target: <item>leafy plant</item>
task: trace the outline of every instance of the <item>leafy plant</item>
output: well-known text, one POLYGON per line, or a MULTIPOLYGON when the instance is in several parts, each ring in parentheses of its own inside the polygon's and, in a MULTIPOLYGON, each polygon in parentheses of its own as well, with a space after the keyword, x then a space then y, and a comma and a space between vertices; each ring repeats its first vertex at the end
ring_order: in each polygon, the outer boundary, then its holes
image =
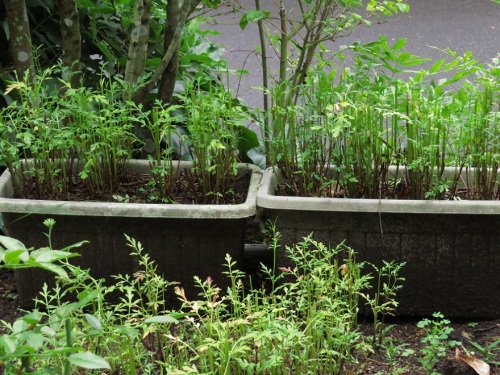
POLYGON ((243 15, 240 21, 240 27, 244 30, 250 22, 257 22, 260 39, 260 52, 262 62, 264 111, 262 132, 265 144, 266 154, 272 153, 269 143, 274 120, 270 111, 276 105, 286 111, 297 102, 300 92, 301 85, 314 70, 320 70, 331 64, 325 58, 329 53, 323 43, 328 40, 332 41, 348 32, 360 24, 370 24, 369 18, 382 15, 389 16, 395 13, 408 11, 410 7, 401 0, 393 1, 372 1, 362 4, 358 1, 343 1, 325 0, 317 1, 297 0, 295 6, 279 1, 277 14, 261 9, 259 0, 255 0, 255 9, 249 11, 243 15), (266 38, 279 61, 279 66, 277 74, 271 72, 268 62, 269 54, 267 49, 266 38), (317 68, 311 68, 318 57, 322 61, 317 68), (280 92, 273 100, 271 92, 276 89, 280 92), (298 9, 298 15, 289 10, 298 9), (321 56, 316 56, 319 49, 321 56))
POLYGON ((199 300, 187 300, 181 285, 174 289, 182 304, 179 310, 167 307, 165 292, 175 285, 156 273, 156 266, 139 243, 127 237, 127 241, 140 267, 139 273, 117 276, 111 285, 91 277, 88 271, 64 262, 63 266, 70 278, 61 279, 52 291, 46 285, 37 299, 37 308, 12 325, 4 324, 8 332, 1 337, 0 346, 5 368, 12 373, 17 368, 65 374, 75 366, 91 369, 107 368, 111 371, 129 374, 166 372, 176 374, 199 373, 235 373, 281 374, 284 367, 300 372, 339 374, 357 366, 356 358, 369 352, 371 347, 357 327, 358 302, 361 292, 369 286, 371 275, 361 276, 361 265, 356 262, 353 250, 343 245, 328 247, 308 237, 287 251, 296 266, 280 271, 264 270, 277 278, 272 289, 249 288, 244 284, 245 276, 230 257, 226 257, 226 274, 231 280, 228 290, 223 292, 210 277, 205 280, 194 278, 200 290, 199 300))
POLYGON ((332 249, 308 238, 303 242, 288 250, 288 255, 296 262, 297 268, 284 270, 285 281, 268 296, 255 290, 244 296, 241 272, 235 270, 231 258, 227 259, 228 274, 233 286, 223 298, 212 280, 198 281, 205 298, 199 301, 187 301, 181 288, 176 290, 187 309, 194 312, 194 319, 189 316, 184 324, 191 328, 192 336, 170 335, 171 344, 182 350, 182 370, 186 371, 197 363, 198 370, 225 373, 230 367, 232 371, 279 374, 284 365, 298 372, 309 371, 316 373, 341 373, 345 365, 353 362, 352 350, 366 350, 356 325, 358 290, 366 287, 369 277, 360 275, 351 250, 342 245, 332 249), (344 264, 333 259, 347 257, 344 264))
POLYGON ((291 83, 284 82, 269 93, 273 101, 270 113, 273 120, 267 128, 268 160, 277 170, 284 180, 277 193, 285 195, 384 199, 499 199, 498 169, 499 163, 498 109, 493 88, 498 86, 496 59, 487 67, 478 64, 467 54, 462 57, 451 54, 452 62, 438 61, 427 70, 413 70, 426 60, 402 51, 406 41, 400 39, 390 46, 383 36, 377 41, 363 46, 353 45, 355 64, 341 71, 333 69, 328 75, 322 70, 312 72, 302 84, 294 87, 297 102, 285 106, 283 100, 291 88, 291 83), (451 74, 450 78, 428 83, 437 75, 444 72, 451 74), (399 73, 410 74, 410 79, 398 78, 399 73), (458 90, 445 89, 452 84, 460 86, 458 90))
POLYGON ((446 348, 456 346, 460 343, 449 338, 454 329, 449 326, 450 322, 448 319, 444 319, 444 315, 438 312, 435 312, 432 320, 426 318, 417 323, 417 327, 421 328, 425 331, 425 335, 421 341, 425 346, 421 350, 422 357, 419 359, 422 365, 428 374, 436 375, 440 374, 434 371, 435 366, 446 356, 446 348))
POLYGON ((133 151, 133 144, 138 141, 133 132, 137 114, 131 104, 116 99, 122 93, 123 83, 118 79, 111 79, 101 76, 99 91, 88 88, 72 88, 70 82, 55 78, 58 69, 47 69, 38 76, 35 84, 31 85, 27 79, 12 83, 8 88, 19 92, 20 100, 0 111, 0 124, 1 136, 0 140, 1 160, 5 163, 12 176, 15 194, 19 197, 29 196, 40 199, 59 199, 66 196, 74 186, 76 177, 80 178, 92 194, 109 197, 113 194, 125 164, 130 158, 133 151), (65 96, 58 95, 57 89, 65 90, 65 96))
MULTIPOLYGON (((173 198, 178 191, 175 181, 176 171, 174 167, 173 159, 181 159, 183 155, 179 155, 184 145, 180 144, 178 148, 172 147, 172 141, 175 137, 181 141, 183 141, 179 134, 179 128, 175 121, 180 121, 175 113, 180 106, 165 106, 160 102, 155 102, 154 107, 149 111, 139 120, 142 128, 147 130, 151 138, 151 146, 145 146, 153 149, 148 156, 150 162, 153 179, 154 190, 158 195, 158 199, 163 202, 167 202, 173 198), (161 147, 164 143, 166 147, 161 147)), ((137 110, 142 111, 142 106, 139 106, 137 110)))
MULTIPOLYGON (((160 90, 155 93, 155 97, 169 103, 174 91, 179 65, 183 73, 187 72, 186 65, 196 65, 194 54, 189 52, 189 48, 203 47, 207 44, 213 49, 219 48, 213 43, 209 43, 199 27, 203 15, 207 9, 215 9, 219 6, 220 0, 163 1, 159 0, 140 2, 126 0, 108 1, 71 0, 60 4, 51 0, 40 0, 32 2, 7 3, 4 22, 7 26, 0 36, 5 41, 10 42, 12 52, 0 62, 6 66, 14 66, 18 79, 23 80, 26 71, 30 76, 30 82, 33 83, 36 69, 31 47, 45 46, 38 57, 42 70, 52 66, 58 57, 62 57, 63 65, 73 72, 71 81, 73 89, 80 85, 78 72, 99 71, 105 65, 109 75, 123 74, 126 82, 133 86, 147 72, 152 81, 142 80, 143 85, 134 87, 135 101, 143 103, 150 102, 149 96, 154 86, 159 84, 160 90), (33 33, 18 33, 15 22, 23 21, 22 30, 33 30, 33 33), (199 12, 195 22, 191 26, 189 16, 198 9, 199 12), (17 59, 18 52, 30 57, 21 61, 17 59), (185 38, 191 38, 189 42, 182 41, 182 29, 186 29, 185 38), (182 55, 182 64, 178 61, 182 55)), ((213 74, 212 70, 224 63, 214 51, 210 54, 200 50, 199 56, 204 58, 205 69, 194 68, 202 74, 213 74)), ((91 85, 99 84, 88 74, 86 82, 91 85)))
POLYGON ((231 189, 232 184, 238 172, 237 168, 238 158, 238 147, 240 135, 246 115, 238 104, 233 102, 231 94, 225 89, 219 86, 212 86, 209 82, 207 91, 202 89, 203 82, 199 81, 187 84, 185 93, 177 95, 181 101, 184 112, 184 123, 189 135, 190 148, 194 165, 192 172, 192 185, 198 180, 203 194, 198 200, 216 203, 234 193, 231 189))
POLYGON ((484 361, 490 364, 500 366, 500 362, 493 360, 496 354, 496 353, 500 351, 500 339, 492 339, 491 342, 487 343, 483 345, 473 340, 469 340, 469 343, 477 353, 480 353, 484 361))
MULTIPOLYGON (((34 250, 26 247, 23 243, 16 239, 2 235, 0 238, 0 268, 14 269, 35 268, 39 268, 50 271, 64 279, 69 279, 68 275, 65 269, 57 263, 61 261, 69 259, 78 256, 78 254, 70 252, 70 250, 80 246, 86 242, 81 242, 60 250, 54 250, 51 246, 34 250)), ((47 234, 50 243, 51 230, 55 222, 51 219, 46 219, 43 224, 50 230, 47 234)))
MULTIPOLYGON (((69 318, 72 313, 81 309, 91 301, 94 295, 88 294, 77 303, 67 304, 64 309, 60 309, 48 318, 49 324, 43 322, 44 315, 36 309, 23 315, 15 321, 12 325, 2 321, 3 326, 11 332, 0 336, 0 354, 2 365, 6 374, 29 373, 36 371, 44 371, 44 373, 59 373, 65 375, 71 374, 71 365, 87 369, 110 369, 107 361, 82 347, 74 345, 72 320, 69 318)), ((79 255, 70 251, 85 242, 75 244, 61 250, 56 250, 51 247, 51 232, 55 223, 54 219, 45 219, 44 224, 48 229, 49 247, 35 250, 28 249, 19 241, 10 237, 0 236, 0 243, 4 248, 0 248, 0 268, 18 269, 25 268, 40 268, 52 272, 63 280, 69 280, 67 269, 59 263, 79 255)))
POLYGON ((377 267, 376 265, 370 264, 374 269, 377 281, 374 296, 364 295, 363 296, 370 307, 373 314, 374 324, 374 333, 373 342, 381 345, 383 337, 385 336, 385 330, 384 325, 386 316, 394 315, 396 309, 398 305, 396 297, 398 290, 402 288, 402 282, 406 279, 400 276, 400 272, 406 263, 399 263, 383 261, 383 266, 377 267))

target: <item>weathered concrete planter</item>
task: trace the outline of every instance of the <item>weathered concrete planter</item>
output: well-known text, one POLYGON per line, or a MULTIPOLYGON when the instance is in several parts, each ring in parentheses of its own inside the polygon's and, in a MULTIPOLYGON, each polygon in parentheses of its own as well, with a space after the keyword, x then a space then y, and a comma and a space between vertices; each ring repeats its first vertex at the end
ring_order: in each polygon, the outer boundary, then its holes
MULTIPOLYGON (((198 292, 192 289, 194 275, 204 278, 211 276, 220 287, 226 282, 222 275, 225 254, 229 253, 235 261, 242 263, 246 222, 256 212, 256 195, 261 176, 260 170, 253 165, 240 164, 240 171, 248 170, 252 172, 248 195, 245 203, 237 205, 184 205, 91 202, 67 202, 14 199, 10 173, 6 172, 0 177, 0 210, 3 214, 7 234, 20 240, 30 247, 47 246, 47 240, 43 234, 46 230, 42 223, 45 218, 52 217, 57 221, 53 234, 53 246, 58 249, 83 240, 89 240, 90 244, 78 249, 82 256, 77 258, 75 262, 84 268, 90 268, 94 277, 101 278, 116 274, 134 273, 139 267, 129 254, 131 250, 126 244, 124 233, 143 243, 144 248, 158 265, 158 270, 167 280, 181 282, 189 297, 195 297, 198 292)), ((24 305, 29 305, 33 297, 41 288, 40 271, 24 270, 16 275, 20 302, 24 305)), ((129 168, 133 173, 149 173, 148 161, 130 161, 129 168)), ((180 169, 191 167, 191 163, 182 162, 180 169)), ((173 292, 166 291, 175 298, 173 292)))
MULTIPOLYGON (((424 316, 439 311, 450 317, 477 318, 500 318, 500 201, 439 201, 309 198, 274 196, 274 191, 281 178, 269 168, 265 173, 258 193, 257 202, 261 217, 276 221, 277 229, 281 232, 283 246, 296 243, 313 231, 315 240, 335 245, 343 240, 358 253, 358 260, 381 265, 382 261, 407 262, 401 274, 406 279, 397 299, 400 303, 397 313, 401 316, 424 316)), ((283 249, 277 260, 280 266, 288 265, 283 249)))

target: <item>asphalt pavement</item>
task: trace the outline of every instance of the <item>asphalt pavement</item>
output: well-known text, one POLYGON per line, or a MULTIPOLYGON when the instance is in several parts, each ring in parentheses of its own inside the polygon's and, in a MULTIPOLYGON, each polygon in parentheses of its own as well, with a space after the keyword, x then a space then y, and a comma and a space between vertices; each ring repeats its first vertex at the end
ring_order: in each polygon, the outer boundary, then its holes
MULTIPOLYGON (((392 42, 400 38, 407 38, 406 50, 417 55, 437 60, 445 56, 441 50, 449 48, 461 54, 469 50, 478 61, 489 63, 500 51, 500 6, 489 0, 409 0, 410 12, 394 16, 379 23, 375 18, 371 27, 360 26, 349 35, 338 39, 329 48, 333 49, 356 42, 366 43, 378 39, 380 35, 385 35, 392 42)), ((240 80, 232 79, 231 86, 251 106, 262 106, 262 93, 254 87, 262 86, 262 74, 261 65, 255 51, 259 43, 257 28, 254 24, 241 31, 239 24, 241 14, 230 13, 217 18, 217 25, 210 27, 222 33, 214 39, 225 46, 225 56, 231 69, 244 69, 250 72, 240 80)), ((261 9, 275 9, 274 0, 261 0, 261 9)), ((287 11, 297 7, 297 0, 286 0, 287 11)), ((253 9, 254 0, 241 0, 241 3, 249 9, 253 9)))

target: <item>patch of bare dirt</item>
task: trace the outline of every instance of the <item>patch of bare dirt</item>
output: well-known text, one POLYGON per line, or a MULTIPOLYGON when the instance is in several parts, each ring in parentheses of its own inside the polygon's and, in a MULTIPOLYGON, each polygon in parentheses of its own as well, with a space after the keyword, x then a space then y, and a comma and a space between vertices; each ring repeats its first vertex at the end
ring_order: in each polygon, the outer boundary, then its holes
MULTIPOLYGON (((418 320, 409 321, 396 320, 387 324, 388 331, 384 336, 382 344, 376 348, 375 352, 368 356, 361 365, 353 374, 379 375, 394 374, 429 375, 423 368, 420 362, 422 355, 421 351, 425 345, 421 342, 426 332, 417 326, 418 320)), ((450 326, 454 329, 449 339, 460 342, 459 348, 462 354, 467 354, 490 364, 490 375, 500 375, 500 366, 493 363, 500 363, 500 349, 486 353, 481 353, 473 346, 472 341, 484 348, 490 344, 500 339, 500 319, 492 320, 461 322, 451 322, 450 326)), ((446 351, 446 357, 442 358, 433 370, 438 374, 445 375, 474 375, 478 374, 471 366, 456 358, 456 347, 448 347, 446 351)), ((373 326, 368 322, 363 322, 361 328, 367 337, 373 337, 373 326)))
POLYGON ((232 180, 228 180, 222 194, 204 194, 203 183, 198 175, 186 171, 177 176, 165 176, 162 182, 163 186, 169 186, 168 194, 161 195, 151 175, 139 175, 125 174, 121 175, 113 194, 104 194, 91 188, 87 181, 79 178, 75 178, 68 192, 55 196, 48 196, 43 190, 43 183, 35 181, 27 181, 23 184, 24 198, 29 199, 61 200, 70 201, 95 201, 133 203, 164 203, 187 204, 241 204, 246 200, 251 173, 245 172, 237 175, 232 180))

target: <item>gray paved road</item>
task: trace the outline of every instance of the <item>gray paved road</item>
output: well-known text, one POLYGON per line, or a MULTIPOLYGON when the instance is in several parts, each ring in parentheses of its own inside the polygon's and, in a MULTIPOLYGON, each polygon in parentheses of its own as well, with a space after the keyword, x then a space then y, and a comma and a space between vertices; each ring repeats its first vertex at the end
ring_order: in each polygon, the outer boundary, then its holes
MULTIPOLYGON (((430 45, 444 49, 448 47, 457 52, 471 51, 478 61, 487 62, 500 52, 500 6, 489 0, 408 0, 412 10, 407 14, 398 15, 386 23, 376 24, 369 28, 361 27, 357 29, 350 35, 337 41, 335 47, 349 44, 355 41, 368 42, 378 38, 380 34, 385 34, 390 41, 400 38, 407 38, 407 50, 415 54, 432 58, 436 60, 444 56, 430 45)), ((250 53, 258 43, 258 36, 255 27, 249 27, 243 32, 238 25, 240 15, 231 14, 221 18, 215 28, 223 33, 216 39, 227 47, 225 57, 229 60, 231 69, 239 69, 244 68, 250 71, 241 84, 239 95, 253 106, 261 106, 261 94, 250 87, 261 85, 261 74, 260 65, 257 58, 250 53)), ((273 0, 261 0, 261 8, 266 9, 272 8, 273 0)), ((254 0, 241 0, 251 8, 254 0)), ((291 7, 295 4, 296 0, 288 0, 291 7)), ((231 86, 236 87, 236 82, 231 86)))

